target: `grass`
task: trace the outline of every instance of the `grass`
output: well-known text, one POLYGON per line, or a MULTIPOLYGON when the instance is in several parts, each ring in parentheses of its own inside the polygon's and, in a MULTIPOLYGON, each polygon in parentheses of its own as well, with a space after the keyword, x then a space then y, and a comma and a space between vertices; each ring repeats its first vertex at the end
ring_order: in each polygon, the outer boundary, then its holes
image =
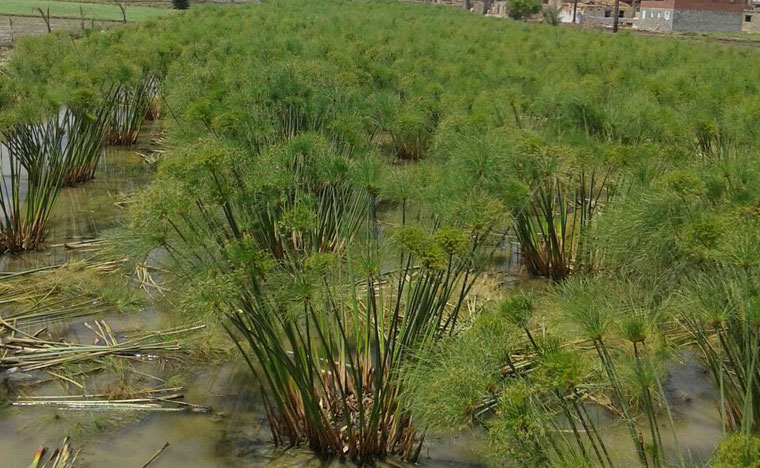
MULTIPOLYGON (((39 16, 39 7, 47 14, 48 8, 52 17, 72 18, 81 19, 82 11, 87 19, 122 21, 122 12, 116 4, 97 3, 49 1, 33 0, 3 0, 0 4, 0 14, 11 15, 39 16)), ((159 17, 171 13, 170 9, 155 8, 140 6, 132 6, 127 3, 125 7, 128 21, 142 21, 146 19, 159 17)))

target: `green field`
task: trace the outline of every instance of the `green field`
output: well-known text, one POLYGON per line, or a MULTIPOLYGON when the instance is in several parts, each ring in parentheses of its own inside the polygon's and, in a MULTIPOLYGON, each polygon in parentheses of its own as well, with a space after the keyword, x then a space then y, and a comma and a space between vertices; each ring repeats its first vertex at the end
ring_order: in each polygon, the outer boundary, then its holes
MULTIPOLYGON (((3 0, 0 4, 0 14, 11 15, 39 15, 38 7, 46 12, 49 10, 51 17, 62 17, 81 18, 82 11, 87 19, 108 20, 122 20, 122 14, 118 5, 108 4, 51 1, 25 0, 3 0)), ((126 5, 127 21, 139 21, 165 15, 173 10, 140 6, 132 6, 126 5)))
POLYGON ((320 457, 350 460, 361 466, 383 459, 424 463, 426 437, 475 429, 473 451, 491 467, 526 468, 759 468, 760 452, 760 76, 759 49, 738 44, 570 28, 486 17, 431 4, 370 0, 279 0, 247 5, 194 5, 188 12, 86 35, 49 34, 19 42, 0 79, 0 131, 15 169, 0 204, 10 221, 0 225, 0 253, 45 249, 46 222, 65 179, 92 177, 103 145, 135 144, 145 119, 159 117, 162 134, 153 183, 125 203, 125 226, 104 234, 113 258, 128 259, 116 288, 136 288, 135 279, 160 293, 177 324, 205 323, 222 337, 187 355, 210 360, 235 346, 239 364, 250 372, 250 392, 260 396, 274 444, 306 447, 320 457), (27 182, 32 203, 18 203, 21 184, 27 182), (142 268, 161 272, 144 282, 142 268))

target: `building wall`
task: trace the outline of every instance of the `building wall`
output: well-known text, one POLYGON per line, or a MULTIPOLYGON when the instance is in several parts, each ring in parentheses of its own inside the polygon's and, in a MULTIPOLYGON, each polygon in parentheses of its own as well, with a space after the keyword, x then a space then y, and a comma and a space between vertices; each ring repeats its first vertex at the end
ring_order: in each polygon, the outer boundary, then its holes
MULTIPOLYGON (((576 18, 576 23, 581 24, 589 24, 599 26, 612 27, 613 23, 612 12, 613 14, 613 5, 580 3, 577 5, 576 18)), ((633 8, 623 2, 619 6, 619 24, 630 24, 635 16, 633 8)), ((560 11, 559 20, 564 23, 572 23, 573 3, 564 3, 560 11)))
POLYGON ((742 22, 742 11, 715 11, 682 9, 674 10, 673 31, 711 31, 732 32, 741 30, 742 22))
POLYGON ((492 16, 506 17, 508 16, 507 3, 506 1, 495 1, 492 5, 490 13, 492 16))
POLYGON ((690 9, 646 8, 642 6, 639 27, 646 30, 663 31, 714 31, 727 32, 740 31, 742 27, 743 13, 735 11, 715 11, 690 9))
POLYGON ((712 11, 735 11, 733 12, 743 11, 746 4, 746 0, 641 0, 641 8, 649 8, 670 9, 681 10, 686 9, 712 11))
POLYGON ((756 33, 760 32, 760 13, 756 13, 752 11, 744 11, 743 16, 742 31, 756 33))
POLYGON ((674 9, 679 10, 689 9, 694 10, 715 11, 738 12, 743 11, 746 4, 746 0, 674 0, 674 9))
POLYGON ((673 31, 673 17, 674 10, 666 8, 644 8, 642 7, 640 11, 639 26, 640 29, 655 31, 673 31))

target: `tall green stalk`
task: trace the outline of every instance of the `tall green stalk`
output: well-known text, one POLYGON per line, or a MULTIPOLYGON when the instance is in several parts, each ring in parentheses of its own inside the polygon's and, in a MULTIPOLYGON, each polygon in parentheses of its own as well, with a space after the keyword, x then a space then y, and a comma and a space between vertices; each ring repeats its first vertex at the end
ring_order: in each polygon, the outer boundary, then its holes
POLYGON ((106 101, 112 104, 110 119, 110 128, 106 137, 106 143, 110 145, 133 145, 137 140, 140 129, 146 118, 154 114, 155 102, 158 93, 156 78, 148 77, 135 84, 126 84, 113 87, 107 96, 106 101))
POLYGON ((47 235, 47 224, 56 200, 68 174, 69 168, 63 153, 62 142, 65 133, 55 117, 41 124, 33 125, 18 125, 4 135, 5 143, 1 154, 0 181, 0 207, 2 214, 0 221, 0 252, 17 252, 36 249, 47 235))
POLYGON ((65 184, 71 186, 87 182, 95 176, 96 169, 102 155, 105 141, 105 136, 109 123, 110 108, 108 102, 102 106, 89 110, 80 110, 76 111, 68 109, 64 111, 61 119, 66 137, 64 145, 64 158, 69 168, 69 173, 66 178, 65 184))
POLYGON ((572 183, 576 186, 572 197, 568 196, 565 186, 566 182, 558 177, 552 177, 548 181, 539 183, 531 201, 516 214, 514 229, 521 246, 526 265, 531 274, 539 275, 559 281, 567 277, 573 269, 584 266, 593 268, 591 244, 587 242, 588 229, 603 195, 608 194, 607 187, 609 172, 599 181, 595 171, 588 175, 582 170, 572 183))

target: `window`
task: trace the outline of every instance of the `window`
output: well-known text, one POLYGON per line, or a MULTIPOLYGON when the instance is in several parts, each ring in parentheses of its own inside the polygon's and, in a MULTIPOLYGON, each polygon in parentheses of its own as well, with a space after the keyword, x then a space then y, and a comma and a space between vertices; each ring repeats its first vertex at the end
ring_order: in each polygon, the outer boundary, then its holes
POLYGON ((751 22, 752 20, 752 15, 745 15, 745 22, 751 22))
POLYGON ((605 15, 603 15, 607 18, 611 17, 611 12, 609 11, 605 11, 605 15))
POLYGON ((622 11, 619 11, 618 17, 620 18, 624 18, 624 11, 620 10, 622 11))

